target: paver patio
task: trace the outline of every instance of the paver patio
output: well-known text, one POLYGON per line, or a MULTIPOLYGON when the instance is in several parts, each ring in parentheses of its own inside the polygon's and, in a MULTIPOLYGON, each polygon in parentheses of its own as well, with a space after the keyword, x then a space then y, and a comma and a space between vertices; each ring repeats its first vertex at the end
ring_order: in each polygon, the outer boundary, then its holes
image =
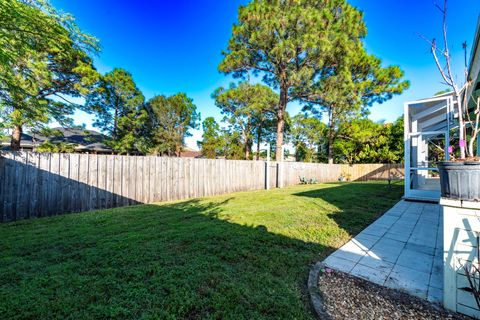
POLYGON ((325 259, 324 263, 329 267, 395 289, 399 289, 432 302, 443 302, 443 221, 439 204, 409 202, 402 200, 372 224, 350 241, 325 259))

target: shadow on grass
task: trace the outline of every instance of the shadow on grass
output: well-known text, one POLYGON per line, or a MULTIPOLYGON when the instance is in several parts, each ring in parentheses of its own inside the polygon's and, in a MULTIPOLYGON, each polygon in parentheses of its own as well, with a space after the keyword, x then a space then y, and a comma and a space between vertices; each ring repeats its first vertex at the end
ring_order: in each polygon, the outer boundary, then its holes
POLYGON ((147 205, 9 223, 0 226, 1 241, 0 249, 0 319, 42 318, 83 319, 89 318, 228 319, 307 319, 314 318, 308 303, 305 285, 310 264, 318 259, 320 253, 333 250, 318 244, 309 243, 270 233, 264 225, 253 228, 218 219, 223 205, 232 199, 221 202, 208 202, 196 200, 160 205, 147 205))
POLYGON ((387 182, 381 183, 380 187, 378 182, 373 183, 363 182, 355 182, 353 183, 333 183, 323 184, 328 187, 293 194, 302 197, 317 198, 325 201, 329 204, 334 206, 339 210, 327 214, 337 223, 339 227, 345 230, 353 237, 375 220, 382 214, 392 207, 397 202, 398 202, 403 194, 403 185, 399 184, 394 184, 389 187, 387 182))
MULTIPOLYGON (((156 205, 143 205, 0 224, 0 319, 51 319, 102 319, 106 318, 125 319, 309 319, 315 317, 309 307, 306 282, 310 265, 336 249, 325 245, 298 240, 270 232, 267 226, 249 226, 230 222, 223 212, 235 198, 221 197, 222 201, 204 199, 156 205)), ((352 234, 356 232, 356 223, 363 228, 367 221, 399 199, 399 190, 388 191, 378 184, 354 183, 329 186, 294 194, 301 197, 320 198, 339 209, 337 213, 327 213, 343 228, 352 234)), ((271 190, 279 197, 282 191, 271 190)), ((252 210, 256 209, 252 199, 252 210)))

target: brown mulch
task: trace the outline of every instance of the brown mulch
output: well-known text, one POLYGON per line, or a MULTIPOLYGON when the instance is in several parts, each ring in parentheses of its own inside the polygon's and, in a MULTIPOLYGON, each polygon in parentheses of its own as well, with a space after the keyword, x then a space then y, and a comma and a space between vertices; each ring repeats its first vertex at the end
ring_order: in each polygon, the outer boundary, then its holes
POLYGON ((353 277, 344 273, 328 269, 325 270, 328 272, 320 272, 318 283, 318 287, 323 301, 324 310, 330 319, 471 319, 471 318, 455 313, 450 312, 437 305, 399 291, 380 286, 359 278, 353 277))

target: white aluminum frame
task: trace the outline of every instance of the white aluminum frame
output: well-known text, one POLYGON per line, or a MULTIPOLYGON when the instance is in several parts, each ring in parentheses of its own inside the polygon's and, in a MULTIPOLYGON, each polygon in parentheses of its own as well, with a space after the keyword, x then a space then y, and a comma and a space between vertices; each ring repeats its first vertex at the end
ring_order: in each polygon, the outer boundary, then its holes
MULTIPOLYGON (((430 167, 424 168, 411 165, 411 138, 428 135, 444 135, 445 143, 445 154, 446 160, 449 160, 449 156, 450 126, 451 119, 453 119, 453 96, 450 94, 443 95, 431 98, 407 102, 404 103, 404 153, 405 171, 404 198, 409 199, 417 200, 438 201, 440 198, 440 190, 425 190, 411 189, 411 171, 423 171, 427 170, 438 171, 438 169, 430 167), (446 105, 447 109, 445 113, 446 130, 436 131, 417 131, 417 127, 414 123, 412 127, 414 132, 410 132, 411 123, 409 110, 411 105, 432 102, 437 102, 446 101, 446 105)), ((444 108, 440 106, 441 107, 432 108, 431 113, 437 112, 444 108)), ((428 112, 422 111, 422 116, 416 116, 417 120, 429 114, 428 112)))

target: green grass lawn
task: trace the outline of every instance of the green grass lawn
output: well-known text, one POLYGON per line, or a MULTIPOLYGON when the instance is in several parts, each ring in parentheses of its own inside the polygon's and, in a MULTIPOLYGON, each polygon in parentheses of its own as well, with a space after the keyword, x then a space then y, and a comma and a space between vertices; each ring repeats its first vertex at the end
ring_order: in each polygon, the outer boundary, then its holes
POLYGON ((311 264, 325 257, 368 225, 400 199, 403 189, 399 184, 388 190, 385 182, 358 182, 298 186, 267 191, 246 192, 179 202, 150 205, 143 205, 10 223, 0 225, 0 319, 89 319, 93 318, 190 319, 313 319, 306 292, 306 281, 311 264))

